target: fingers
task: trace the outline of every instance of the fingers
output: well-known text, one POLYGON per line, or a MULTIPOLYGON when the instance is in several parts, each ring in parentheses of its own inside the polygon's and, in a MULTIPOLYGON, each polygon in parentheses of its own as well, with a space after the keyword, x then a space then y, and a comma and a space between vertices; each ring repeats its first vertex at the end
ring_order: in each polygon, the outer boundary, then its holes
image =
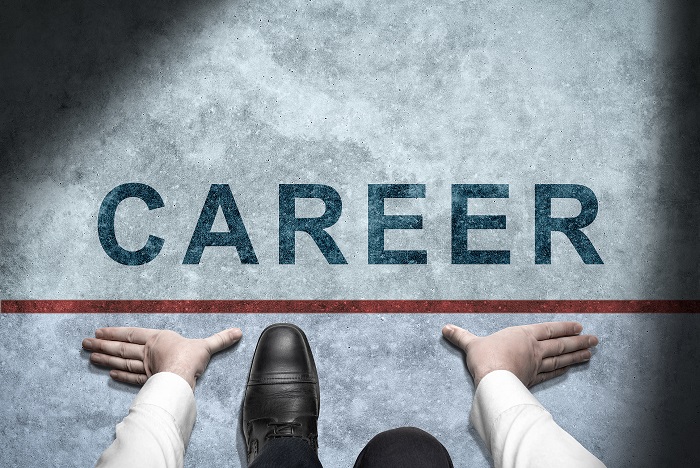
POLYGON ((204 339, 205 343, 210 354, 214 354, 227 348, 239 341, 242 336, 241 330, 237 328, 232 328, 230 329, 224 330, 204 339))
POLYGON ((142 328, 128 327, 106 327, 96 330, 95 337, 100 339, 140 344, 145 344, 148 339, 153 335, 159 332, 160 330, 142 328))
POLYGON ((535 381, 530 385, 530 387, 551 379, 562 375, 570 368, 564 367, 562 368, 556 369, 552 371, 540 373, 535 377, 535 381))
POLYGON ((139 344, 128 343, 120 341, 112 341, 88 338, 82 341, 83 348, 89 351, 97 352, 108 355, 121 357, 127 359, 132 359, 143 360, 143 354, 144 346, 139 344))
POLYGON ((110 376, 115 380, 130 384, 137 385, 143 385, 147 381, 148 377, 144 374, 139 374, 127 372, 120 370, 110 370, 110 376))
POLYGON ((130 359, 125 359, 95 352, 90 355, 90 361, 94 364, 112 368, 114 369, 126 371, 130 373, 141 374, 146 374, 146 373, 143 361, 130 359))
POLYGON ((543 357, 548 357, 561 355, 592 347, 598 345, 598 339, 592 335, 576 335, 541 341, 537 344, 542 350, 543 357))
POLYGON ((468 344, 472 341, 478 337, 467 330, 461 328, 454 325, 448 324, 442 330, 443 336, 449 341, 453 344, 459 347, 465 351, 468 344))
POLYGON ((539 371, 541 373, 546 373, 563 368, 567 368, 572 365, 582 363, 590 360, 591 356, 591 352, 588 348, 570 353, 543 359, 539 371))
POLYGON ((579 322, 546 322, 542 323, 522 326, 531 332, 537 340, 546 340, 560 337, 577 335, 582 331, 583 327, 579 322))

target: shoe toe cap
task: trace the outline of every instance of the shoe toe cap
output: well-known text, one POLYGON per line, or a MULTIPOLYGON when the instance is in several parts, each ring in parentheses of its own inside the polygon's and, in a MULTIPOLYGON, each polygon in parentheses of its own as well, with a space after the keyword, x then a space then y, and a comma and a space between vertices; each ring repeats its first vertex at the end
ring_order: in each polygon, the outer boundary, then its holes
POLYGON ((315 364, 307 338, 302 330, 292 324, 275 324, 265 329, 259 339, 251 367, 251 380, 284 378, 287 374, 292 380, 317 381, 315 364))

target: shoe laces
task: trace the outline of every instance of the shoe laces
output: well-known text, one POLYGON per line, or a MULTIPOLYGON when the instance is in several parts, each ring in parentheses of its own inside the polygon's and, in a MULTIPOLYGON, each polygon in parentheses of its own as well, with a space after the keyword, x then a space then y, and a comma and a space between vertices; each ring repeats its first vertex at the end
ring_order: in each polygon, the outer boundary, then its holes
POLYGON ((273 428, 273 433, 268 435, 268 437, 283 436, 294 436, 294 427, 301 427, 303 424, 296 422, 271 422, 266 425, 273 428))

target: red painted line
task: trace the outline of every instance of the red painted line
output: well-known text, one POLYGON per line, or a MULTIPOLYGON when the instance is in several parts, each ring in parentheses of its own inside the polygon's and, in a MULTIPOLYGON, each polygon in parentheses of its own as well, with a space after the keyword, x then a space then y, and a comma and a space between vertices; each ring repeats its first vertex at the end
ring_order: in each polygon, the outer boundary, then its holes
POLYGON ((700 313, 700 300, 2 300, 0 304, 0 312, 7 314, 52 313, 140 313, 221 313, 244 314, 284 313, 322 314, 327 313, 489 313, 700 313))

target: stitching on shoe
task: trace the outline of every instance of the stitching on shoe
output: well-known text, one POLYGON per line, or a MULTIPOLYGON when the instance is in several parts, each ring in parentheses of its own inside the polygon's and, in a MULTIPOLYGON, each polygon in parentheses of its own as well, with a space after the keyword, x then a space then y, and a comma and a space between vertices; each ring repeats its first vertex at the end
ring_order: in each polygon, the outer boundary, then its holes
POLYGON ((284 381, 301 381, 311 383, 316 383, 316 379, 310 376, 299 376, 295 377, 268 377, 254 378, 250 378, 248 383, 264 383, 284 381))

